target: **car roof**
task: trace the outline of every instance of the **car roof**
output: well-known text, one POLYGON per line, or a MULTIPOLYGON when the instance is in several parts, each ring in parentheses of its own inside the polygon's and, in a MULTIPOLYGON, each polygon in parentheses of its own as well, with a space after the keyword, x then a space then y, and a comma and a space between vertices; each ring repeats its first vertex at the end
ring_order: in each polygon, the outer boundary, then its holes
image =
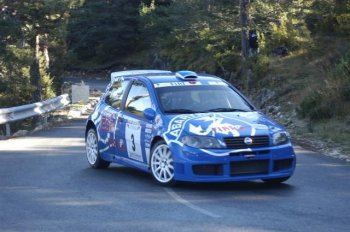
POLYGON ((196 72, 186 70, 182 71, 173 72, 165 70, 131 70, 127 71, 111 72, 111 81, 113 82, 121 78, 128 78, 130 77, 143 79, 147 79, 154 83, 174 82, 189 81, 222 81, 222 79, 218 77, 211 75, 199 73, 194 73, 196 72))

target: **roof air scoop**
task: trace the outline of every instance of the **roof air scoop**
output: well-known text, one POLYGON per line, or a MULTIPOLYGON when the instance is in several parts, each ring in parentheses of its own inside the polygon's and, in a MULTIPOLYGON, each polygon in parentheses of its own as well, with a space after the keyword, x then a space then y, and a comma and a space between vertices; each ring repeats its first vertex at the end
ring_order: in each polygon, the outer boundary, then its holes
POLYGON ((184 80, 190 80, 197 79, 198 77, 197 73, 190 71, 179 71, 177 72, 176 73, 176 77, 184 80))

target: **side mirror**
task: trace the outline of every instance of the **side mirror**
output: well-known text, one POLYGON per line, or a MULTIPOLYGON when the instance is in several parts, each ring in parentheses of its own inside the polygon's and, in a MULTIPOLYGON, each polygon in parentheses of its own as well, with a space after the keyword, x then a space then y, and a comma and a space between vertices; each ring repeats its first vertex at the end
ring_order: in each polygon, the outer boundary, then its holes
POLYGON ((145 109, 143 113, 144 113, 144 117, 149 120, 154 120, 156 116, 156 112, 151 108, 146 108, 148 109, 145 109))

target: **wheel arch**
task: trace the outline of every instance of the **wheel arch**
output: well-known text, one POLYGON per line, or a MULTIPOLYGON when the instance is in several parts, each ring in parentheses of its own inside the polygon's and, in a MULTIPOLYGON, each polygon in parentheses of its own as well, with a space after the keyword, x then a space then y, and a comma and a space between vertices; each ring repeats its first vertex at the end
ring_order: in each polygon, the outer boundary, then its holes
POLYGON ((95 129, 96 133, 97 133, 96 127, 92 120, 89 120, 86 125, 85 135, 85 139, 86 139, 88 131, 92 128, 95 129))
POLYGON ((152 154, 152 153, 154 146, 157 142, 162 141, 162 140, 165 141, 163 137, 159 136, 155 136, 152 141, 151 144, 150 148, 149 149, 150 154, 149 156, 149 160, 148 165, 150 170, 151 166, 150 168, 151 163, 150 161, 152 154))
POLYGON ((156 143, 162 140, 165 141, 163 137, 159 136, 155 136, 152 141, 150 148, 152 152, 152 150, 153 148, 156 143))

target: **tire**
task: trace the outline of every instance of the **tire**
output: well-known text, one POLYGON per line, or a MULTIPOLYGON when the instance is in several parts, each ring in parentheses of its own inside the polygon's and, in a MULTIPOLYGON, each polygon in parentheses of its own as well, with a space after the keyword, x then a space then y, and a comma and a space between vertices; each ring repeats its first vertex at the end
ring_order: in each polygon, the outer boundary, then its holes
POLYGON ((86 154, 88 162, 92 168, 98 169, 102 169, 107 168, 110 164, 110 162, 103 160, 100 155, 98 145, 98 139, 96 131, 94 128, 90 128, 87 133, 85 141, 86 141, 86 154))
POLYGON ((172 186, 175 184, 174 175, 174 171, 173 158, 170 150, 167 144, 166 144, 163 140, 159 141, 151 148, 150 169, 153 177, 157 182, 159 184, 165 186, 172 186))
POLYGON ((264 179, 263 181, 268 184, 273 185, 277 185, 282 183, 286 181, 291 177, 289 176, 287 177, 280 178, 268 179, 264 179))

